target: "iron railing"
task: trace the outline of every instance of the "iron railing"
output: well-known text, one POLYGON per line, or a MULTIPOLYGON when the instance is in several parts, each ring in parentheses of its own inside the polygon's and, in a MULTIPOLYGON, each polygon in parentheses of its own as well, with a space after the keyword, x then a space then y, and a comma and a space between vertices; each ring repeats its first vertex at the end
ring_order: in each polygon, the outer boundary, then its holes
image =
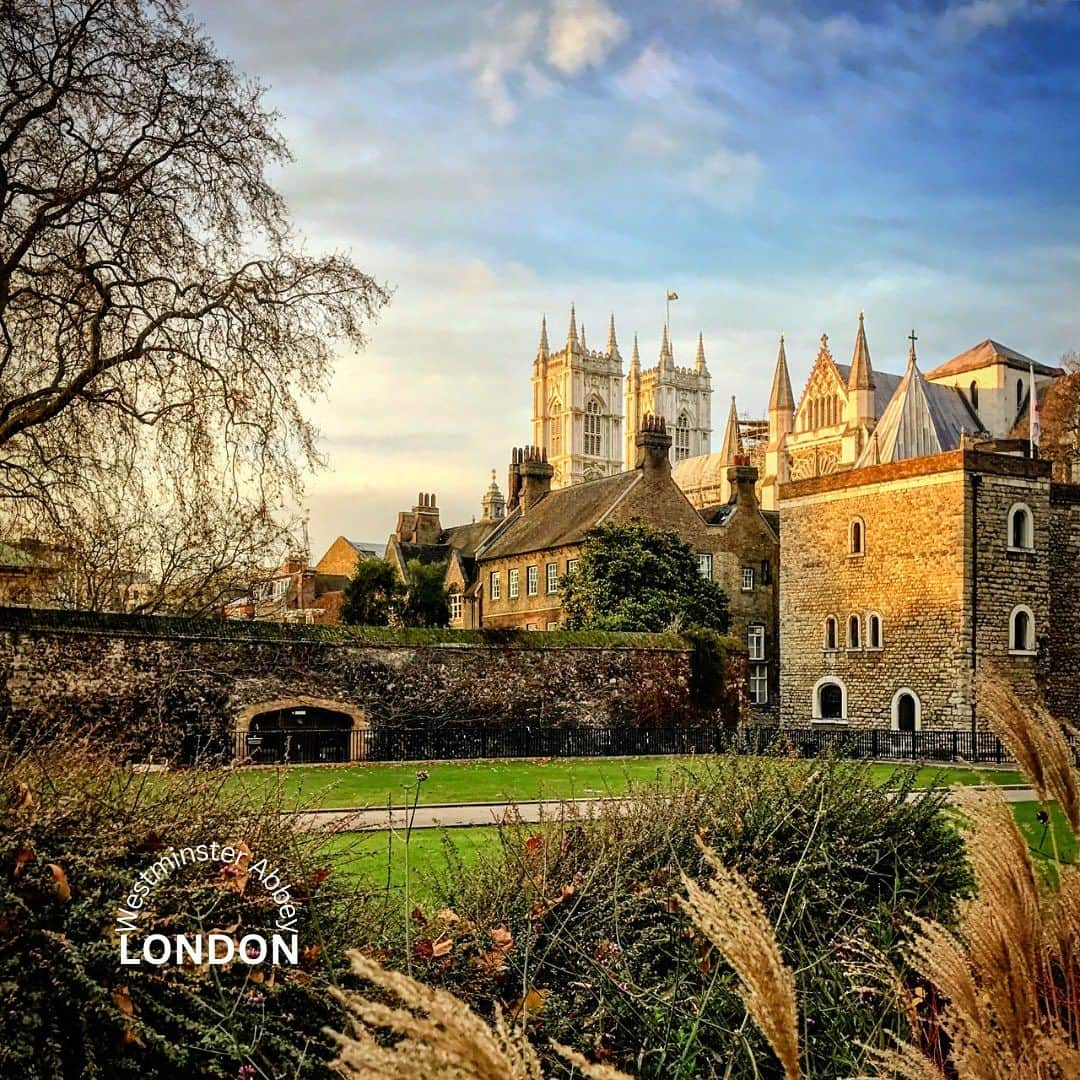
MULTIPOLYGON (((543 727, 532 725, 505 727, 461 725, 424 729, 389 728, 357 730, 339 729, 239 730, 222 735, 191 731, 184 735, 181 760, 185 764, 214 761, 262 764, 422 761, 497 758, 660 756, 733 752, 752 755, 769 754, 809 757, 828 754, 854 759, 1009 765, 1014 759, 993 732, 959 730, 902 732, 884 729, 830 730, 808 727, 751 727, 736 731, 719 728, 678 726, 656 727, 543 727)), ((1080 766, 1080 741, 1070 741, 1076 765, 1080 766)))

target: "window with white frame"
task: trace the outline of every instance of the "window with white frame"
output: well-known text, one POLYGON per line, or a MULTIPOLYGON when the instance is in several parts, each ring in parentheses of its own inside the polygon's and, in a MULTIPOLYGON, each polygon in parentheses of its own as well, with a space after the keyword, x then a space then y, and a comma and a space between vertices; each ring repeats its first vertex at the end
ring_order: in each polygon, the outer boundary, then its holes
POLYGON ((698 567, 700 575, 707 580, 712 580, 713 572, 713 555, 710 553, 698 553, 698 567))
POLYGON ((557 621, 549 621, 547 624, 547 631, 553 631, 557 630, 559 625, 557 621))
POLYGON ((508 570, 508 599, 517 599, 519 595, 519 571, 516 567, 508 570))
POLYGON ((566 569, 568 573, 574 571, 578 564, 578 558, 572 558, 567 560, 566 569))
POLYGON ((553 594, 558 592, 558 566, 556 562, 550 562, 546 564, 546 594, 553 594))
POLYGON ((528 623, 524 626, 526 631, 538 631, 539 627, 537 623, 528 623))
POLYGON ((686 460, 690 455, 690 423, 688 415, 684 412, 679 415, 676 423, 673 442, 674 457, 675 461, 686 460))
POLYGON ((849 650, 858 650, 862 648, 861 637, 861 621, 858 615, 850 615, 848 622, 848 633, 847 646, 849 650))
POLYGON ((455 590, 451 590, 448 595, 449 615, 450 621, 460 621, 462 617, 463 607, 463 601, 462 592, 455 590))
POLYGON ((879 650, 883 648, 882 620, 880 615, 875 612, 870 612, 867 618, 867 634, 866 649, 879 650))
POLYGON ((752 664, 750 670, 749 687, 751 704, 756 705, 764 705, 768 703, 768 664, 752 664))
POLYGON ((600 402, 594 397, 587 404, 584 419, 584 453, 589 456, 600 457, 603 449, 602 428, 602 408, 600 402))
POLYGON ((766 659, 766 637, 764 625, 750 625, 747 632, 748 648, 748 656, 751 661, 758 661, 766 659))
POLYGON ((538 565, 531 565, 527 567, 526 576, 526 580, 527 596, 534 596, 538 594, 538 565))
POLYGON ((501 598, 501 575, 500 571, 493 571, 490 575, 489 595, 491 600, 497 600, 501 598))
POLYGON ((743 567, 741 573, 741 591, 748 592, 753 591, 754 585, 754 568, 750 567, 743 567))
POLYGON ((847 721, 847 708, 846 687, 840 680, 826 676, 816 684, 813 691, 812 710, 812 719, 820 721, 847 721))
POLYGON ((1017 503, 1011 507, 1008 517, 1008 547, 1013 550, 1031 551, 1034 547, 1033 515, 1029 507, 1023 503, 1017 503))
POLYGON ((1033 613, 1029 607, 1021 605, 1014 608, 1010 617, 1010 652, 1016 654, 1034 654, 1036 650, 1035 634, 1033 613))

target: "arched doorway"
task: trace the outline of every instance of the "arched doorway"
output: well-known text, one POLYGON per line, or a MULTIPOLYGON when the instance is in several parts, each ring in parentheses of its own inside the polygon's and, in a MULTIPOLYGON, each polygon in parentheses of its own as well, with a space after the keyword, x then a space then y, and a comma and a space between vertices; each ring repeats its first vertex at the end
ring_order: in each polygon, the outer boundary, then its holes
POLYGON ((901 732, 914 732, 921 729, 921 703, 917 694, 904 687, 895 694, 892 704, 892 722, 893 730, 901 732))
POLYGON ((368 725, 361 711, 350 705, 306 697, 265 702, 244 708, 238 718, 235 755, 240 760, 250 760, 259 764, 300 763, 337 763, 364 758, 363 735, 368 725))
POLYGON ((845 722, 847 718, 846 688, 840 680, 827 675, 814 686, 812 708, 812 718, 817 721, 845 722))

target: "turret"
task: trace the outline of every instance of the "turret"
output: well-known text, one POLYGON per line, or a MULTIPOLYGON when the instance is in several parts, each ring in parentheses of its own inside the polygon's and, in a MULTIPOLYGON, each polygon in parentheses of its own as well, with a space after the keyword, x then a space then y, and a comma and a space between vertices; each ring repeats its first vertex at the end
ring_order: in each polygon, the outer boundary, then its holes
POLYGON ((606 355, 610 358, 621 360, 616 337, 615 322, 613 313, 611 313, 609 323, 609 331, 606 351, 606 355))
POLYGON ((482 516, 484 520, 500 520, 505 517, 506 509, 506 502, 497 484, 496 471, 492 468, 491 475, 491 482, 482 500, 482 516))
POLYGON ((699 330, 699 335, 694 370, 696 375, 708 375, 703 344, 703 334, 699 330))
POLYGON ((572 303, 571 307, 566 349, 569 354, 579 353, 583 350, 578 338, 575 307, 572 303))
POLYGON ((661 371, 669 370, 673 370, 673 355, 669 339, 669 335, 667 323, 665 322, 663 330, 663 335, 660 353, 659 364, 661 371))
POLYGON ((727 423, 720 452, 721 456, 720 464, 726 466, 733 466, 737 457, 741 456, 743 451, 739 428, 735 396, 732 395, 727 423))
POLYGON ((783 436, 794 430, 794 418, 795 406, 787 364, 784 337, 781 333, 769 404, 769 433, 770 443, 774 444, 783 436))
POLYGON ((542 317, 540 337, 536 358, 537 362, 546 362, 549 357, 549 348, 546 321, 546 315, 542 317))
POLYGON ((853 425, 871 427, 876 420, 875 391, 875 383, 864 325, 864 315, 860 310, 858 328, 847 387, 848 391, 848 415, 853 425))

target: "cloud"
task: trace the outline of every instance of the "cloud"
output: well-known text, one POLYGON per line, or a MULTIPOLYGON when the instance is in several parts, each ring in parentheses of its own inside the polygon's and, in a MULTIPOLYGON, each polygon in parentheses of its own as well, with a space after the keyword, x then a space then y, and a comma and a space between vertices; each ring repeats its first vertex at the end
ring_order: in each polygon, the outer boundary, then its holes
POLYGON ((602 0, 555 0, 554 9, 549 26, 547 59, 557 69, 568 75, 576 74, 587 67, 599 65, 628 32, 627 24, 602 0))
POLYGON ((487 30, 482 41, 477 43, 465 54, 464 65, 473 72, 473 90, 487 107, 490 118, 497 126, 506 126, 516 117, 517 107, 510 89, 510 80, 521 78, 527 87, 535 93, 550 88, 550 82, 531 60, 541 26, 540 12, 532 10, 521 11, 508 18, 502 18, 502 9, 494 9, 489 17, 487 30))
POLYGON ((970 0, 950 7, 942 13, 942 26, 960 36, 975 35, 988 30, 1002 28, 1017 18, 1034 17, 1051 13, 1054 9, 1064 5, 1064 0, 970 0))
POLYGON ((751 200, 757 188, 763 169, 762 161, 752 152, 741 153, 727 148, 721 148, 710 154, 689 174, 688 185, 691 190, 717 207, 730 211, 742 208, 751 200))
POLYGON ((650 42, 618 78, 618 86, 631 98, 662 98, 673 90, 679 77, 679 68, 666 50, 650 42))

